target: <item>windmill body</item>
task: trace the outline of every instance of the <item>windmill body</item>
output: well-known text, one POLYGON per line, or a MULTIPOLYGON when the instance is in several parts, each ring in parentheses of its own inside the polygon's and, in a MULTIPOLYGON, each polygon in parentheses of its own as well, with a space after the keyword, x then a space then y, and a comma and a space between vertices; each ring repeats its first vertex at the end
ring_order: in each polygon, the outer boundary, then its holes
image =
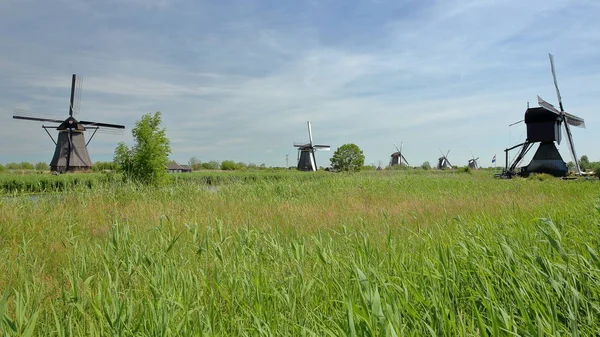
POLYGON ((77 76, 73 74, 72 79, 69 115, 65 120, 61 120, 46 118, 33 117, 21 110, 16 109, 13 118, 16 119, 36 121, 58 123, 60 125, 55 129, 59 132, 56 142, 47 129, 55 127, 42 126, 55 143, 55 149, 53 157, 50 163, 51 170, 57 172, 88 170, 93 166, 87 148, 89 142, 100 128, 117 129, 124 129, 123 125, 110 124, 88 121, 79 121, 73 117, 76 92, 76 86, 77 76), (84 132, 89 129, 94 131, 87 143, 85 140, 84 132))
POLYGON ((449 169, 453 169, 453 167, 449 161, 448 158, 449 151, 445 154, 440 150, 442 157, 439 157, 438 160, 437 168, 441 170, 449 169))
POLYGON ((564 125, 568 146, 577 170, 578 175, 582 174, 579 164, 570 130, 570 126, 585 128, 585 123, 583 119, 566 112, 564 110, 560 93, 558 89, 554 67, 553 56, 549 53, 552 73, 559 103, 560 110, 538 96, 538 103, 539 107, 528 107, 525 112, 524 121, 526 125, 527 137, 525 142, 517 145, 505 150, 506 156, 506 166, 503 176, 511 176, 517 174, 524 176, 534 173, 546 173, 558 177, 562 177, 567 176, 569 171, 556 146, 561 143, 562 139, 561 127, 564 125), (516 168, 531 148, 538 143, 540 143, 531 161, 528 165, 521 167, 519 172, 516 172, 516 168), (508 151, 520 147, 520 151, 509 167, 508 162, 508 151))
POLYGON ((317 171, 317 166, 315 156, 315 151, 320 150, 330 151, 330 145, 314 145, 312 135, 311 124, 309 120, 307 123, 308 127, 309 141, 310 142, 305 144, 299 143, 293 145, 298 148, 298 162, 297 169, 300 171, 317 171))
POLYGON ((468 167, 475 170, 479 169, 478 163, 479 157, 475 158, 472 154, 472 159, 469 159, 468 162, 468 167))
POLYGON ((403 143, 401 143, 401 147, 399 149, 394 143, 394 145, 397 150, 397 152, 392 153, 390 157, 390 166, 403 165, 409 166, 409 164, 406 159, 402 153, 403 145, 403 143))

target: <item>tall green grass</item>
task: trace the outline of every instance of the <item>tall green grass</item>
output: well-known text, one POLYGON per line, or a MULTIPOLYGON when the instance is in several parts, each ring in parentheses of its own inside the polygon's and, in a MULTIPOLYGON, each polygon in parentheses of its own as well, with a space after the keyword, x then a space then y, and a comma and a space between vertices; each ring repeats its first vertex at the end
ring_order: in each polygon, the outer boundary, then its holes
POLYGON ((29 335, 58 336, 74 335, 163 336, 197 335, 382 336, 502 336, 593 335, 600 330, 600 286, 598 183, 587 181, 496 180, 480 174, 423 174, 397 172, 350 175, 287 175, 280 179, 232 180, 213 189, 192 181, 160 189, 129 185, 80 190, 30 201, 26 196, 0 200, 0 253, 7 258, 0 260, 0 288, 3 296, 0 302, 0 332, 6 336, 29 335))

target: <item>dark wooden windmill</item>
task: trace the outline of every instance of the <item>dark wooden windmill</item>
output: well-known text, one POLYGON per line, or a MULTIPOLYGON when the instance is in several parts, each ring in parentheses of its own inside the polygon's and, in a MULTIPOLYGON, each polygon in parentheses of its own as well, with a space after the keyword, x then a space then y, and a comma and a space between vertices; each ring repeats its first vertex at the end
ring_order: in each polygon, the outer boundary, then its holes
POLYGON ((51 171, 62 172, 91 169, 92 163, 88 153, 87 146, 98 130, 104 128, 121 130, 125 128, 123 125, 110 124, 90 121, 79 121, 73 117, 75 107, 74 107, 77 88, 77 76, 73 73, 72 78, 69 111, 69 116, 64 120, 41 117, 37 117, 23 110, 15 109, 13 117, 15 119, 59 123, 59 126, 42 126, 55 144, 55 150, 54 155, 50 163, 51 171), (48 131, 48 128, 56 128, 59 133, 56 141, 48 131), (94 131, 87 142, 85 141, 84 132, 89 129, 94 131))
POLYGON ((317 150, 321 150, 330 151, 330 145, 314 145, 312 135, 311 125, 310 121, 307 121, 308 127, 309 143, 295 143, 294 146, 298 148, 298 162, 297 169, 301 171, 316 171, 317 167, 314 153, 317 150))
POLYGON ((573 141, 570 126, 586 128, 584 119, 565 112, 557 83, 553 55, 549 54, 551 69, 558 99, 560 111, 538 96, 539 107, 527 108, 524 118, 527 131, 526 141, 505 150, 506 163, 503 175, 509 177, 516 175, 526 176, 532 173, 546 173, 559 177, 568 175, 568 169, 555 144, 561 144, 561 124, 564 125, 569 149, 578 175, 582 174, 573 141), (540 144, 531 162, 526 166, 521 167, 517 173, 516 168, 536 142, 540 144), (511 164, 508 164, 508 152, 520 147, 520 151, 511 164))
POLYGON ((479 157, 475 158, 472 152, 472 159, 469 159, 468 162, 468 167, 471 169, 479 169, 478 163, 479 157))
POLYGON ((440 151, 442 155, 442 157, 438 158, 438 161, 437 168, 441 170, 448 169, 453 169, 453 167, 449 161, 448 159, 448 155, 450 151, 449 149, 446 154, 443 153, 440 148, 440 151))
POLYGON ((403 142, 401 142, 401 145, 399 149, 394 143, 394 147, 396 148, 397 152, 392 153, 390 157, 390 166, 394 166, 398 165, 402 166, 403 165, 409 166, 409 164, 406 159, 402 153, 403 146, 403 142))

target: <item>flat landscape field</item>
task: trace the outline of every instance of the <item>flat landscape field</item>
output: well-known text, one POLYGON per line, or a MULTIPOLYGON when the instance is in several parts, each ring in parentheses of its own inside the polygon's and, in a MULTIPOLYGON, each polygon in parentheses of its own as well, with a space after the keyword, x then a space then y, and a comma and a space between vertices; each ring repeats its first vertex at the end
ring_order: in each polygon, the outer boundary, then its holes
POLYGON ((11 336, 370 336, 592 336, 600 332, 600 181, 591 179, 568 181, 544 177, 507 180, 495 180, 489 170, 470 173, 411 170, 344 174, 276 171, 258 172, 216 172, 180 174, 167 187, 153 188, 122 183, 117 176, 94 174, 53 176, 0 177, 0 335, 11 336))

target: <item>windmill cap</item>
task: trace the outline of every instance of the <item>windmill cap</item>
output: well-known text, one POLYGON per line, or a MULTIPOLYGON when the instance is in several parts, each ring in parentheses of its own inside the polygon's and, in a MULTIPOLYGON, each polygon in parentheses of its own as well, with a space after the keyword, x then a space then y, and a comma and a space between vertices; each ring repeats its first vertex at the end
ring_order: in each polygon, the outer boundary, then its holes
POLYGON ((554 112, 542 107, 536 107, 534 108, 530 108, 526 110, 524 119, 526 124, 527 123, 553 122, 561 119, 560 115, 554 112))

